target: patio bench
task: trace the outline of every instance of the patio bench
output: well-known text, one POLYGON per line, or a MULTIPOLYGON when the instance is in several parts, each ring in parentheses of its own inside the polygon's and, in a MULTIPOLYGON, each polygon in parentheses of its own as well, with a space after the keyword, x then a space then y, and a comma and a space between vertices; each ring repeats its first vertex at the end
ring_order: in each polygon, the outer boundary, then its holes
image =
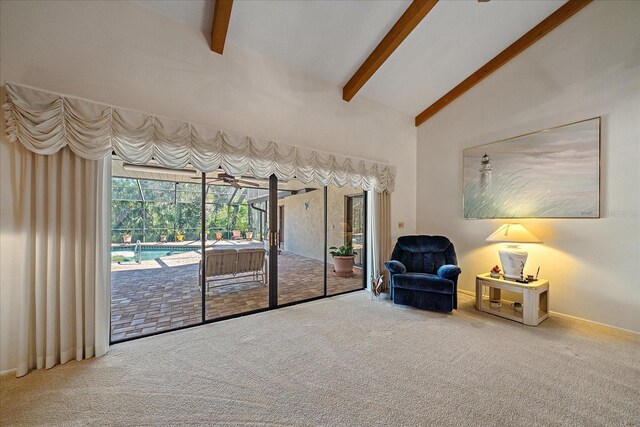
MULTIPOLYGON (((257 282, 267 285, 266 256, 266 250, 261 248, 248 248, 246 249, 214 249, 205 251, 206 267, 205 281, 207 291, 212 287, 217 287, 234 285, 242 283, 257 282), (250 279, 238 281, 234 279, 250 279), (216 282, 223 282, 225 283, 210 284, 216 282)), ((199 263, 199 285, 201 284, 202 278, 202 259, 199 263)))

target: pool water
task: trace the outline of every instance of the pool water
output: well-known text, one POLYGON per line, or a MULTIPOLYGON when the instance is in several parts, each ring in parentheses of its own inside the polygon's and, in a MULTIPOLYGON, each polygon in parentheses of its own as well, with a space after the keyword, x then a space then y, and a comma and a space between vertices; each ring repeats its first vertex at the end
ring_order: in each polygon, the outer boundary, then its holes
MULTIPOLYGON (((197 247, 187 247, 183 246, 175 247, 164 247, 160 248, 156 247, 148 247, 142 246, 142 260, 152 260, 171 255, 199 250, 197 247)), ((112 260, 115 255, 117 259, 113 261, 125 262, 134 260, 127 257, 117 257, 118 253, 121 252, 133 252, 134 248, 132 247, 125 248, 112 250, 112 260)))

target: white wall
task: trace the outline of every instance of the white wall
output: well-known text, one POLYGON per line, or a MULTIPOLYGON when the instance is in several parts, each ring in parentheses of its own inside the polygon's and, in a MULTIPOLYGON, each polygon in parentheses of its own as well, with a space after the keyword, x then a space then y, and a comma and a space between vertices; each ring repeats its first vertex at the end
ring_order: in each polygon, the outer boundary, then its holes
MULTIPOLYGON (((328 257, 328 262, 332 264, 332 257, 328 255, 330 247, 339 247, 345 244, 346 233, 345 226, 345 196, 363 195, 362 190, 347 186, 340 188, 330 185, 327 189, 327 248, 324 247, 324 191, 320 190, 288 196, 280 200, 278 204, 284 207, 285 214, 284 229, 284 250, 306 257, 324 261, 325 251, 328 257)), ((361 253, 358 249, 355 264, 361 263, 361 253)))
POLYGON ((594 2, 421 126, 418 131, 417 224, 419 233, 448 235, 455 244, 462 268, 461 289, 474 290, 474 276, 499 263, 496 245, 486 244, 484 239, 506 220, 462 220, 462 149, 597 116, 602 116, 601 163, 601 219, 547 219, 519 221, 544 241, 543 245, 530 245, 527 265, 530 272, 541 266, 540 275, 551 281, 550 301, 551 310, 635 331, 640 332, 640 27, 640 2, 594 2))
POLYGON ((324 261, 324 191, 320 189, 306 193, 302 193, 289 196, 279 200, 279 206, 284 206, 284 250, 299 255, 317 260, 324 261), (308 208, 304 205, 308 203, 308 208))
MULTIPOLYGON (((1 1, 0 6, 0 79, 130 108, 241 132, 252 136, 395 164, 398 168, 396 190, 393 194, 392 223, 405 222, 405 230, 395 229, 394 236, 415 231, 415 168, 416 132, 412 118, 360 96, 348 103, 341 101, 341 88, 314 78, 279 62, 228 43, 223 56, 211 52, 205 35, 198 30, 181 24, 128 2, 111 2, 1 1)), ((14 273, 8 266, 16 265, 10 232, 13 220, 10 209, 11 197, 3 185, 0 245, 2 252, 2 271, 0 275, 0 371, 13 367, 16 363, 7 356, 14 316, 14 273)), ((0 146, 2 160, 1 181, 8 179, 8 151, 4 141, 0 146)))
POLYGON ((199 31, 128 2, 2 1, 0 16, 0 81, 7 80, 121 106, 241 132, 253 136, 379 161, 386 161, 398 166, 393 222, 405 221, 405 232, 415 232, 415 154, 416 130, 411 117, 361 96, 348 103, 341 100, 341 88, 317 79, 280 62, 228 43, 223 56, 211 52, 205 35, 199 31))

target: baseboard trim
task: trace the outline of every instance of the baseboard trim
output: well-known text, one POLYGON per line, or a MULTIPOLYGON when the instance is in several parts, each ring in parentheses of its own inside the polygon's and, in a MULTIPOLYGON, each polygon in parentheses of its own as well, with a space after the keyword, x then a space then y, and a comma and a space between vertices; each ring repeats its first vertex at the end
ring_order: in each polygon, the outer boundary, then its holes
POLYGON ((640 332, 635 331, 603 323, 570 315, 563 313, 554 311, 550 311, 550 314, 575 320, 581 321, 592 324, 596 325, 610 328, 635 335, 640 336, 640 332))
POLYGON ((16 372, 16 368, 12 368, 14 369, 9 369, 1 371, 0 372, 0 376, 4 376, 17 373, 16 372))
POLYGON ((475 292, 459 289, 458 288, 458 293, 461 293, 475 298, 475 292))
MULTIPOLYGON (((635 335, 640 337, 640 332, 619 327, 579 317, 555 311, 550 310, 549 313, 553 315, 567 318, 584 322, 596 325, 610 328, 635 335)), ((461 289, 458 289, 458 293, 470 296, 475 298, 475 292, 461 289)))

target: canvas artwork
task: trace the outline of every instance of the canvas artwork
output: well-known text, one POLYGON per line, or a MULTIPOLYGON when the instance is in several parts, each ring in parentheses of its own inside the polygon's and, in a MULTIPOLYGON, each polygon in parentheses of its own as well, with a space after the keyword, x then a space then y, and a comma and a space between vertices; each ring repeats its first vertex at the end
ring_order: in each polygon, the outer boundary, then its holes
POLYGON ((463 199, 464 219, 499 218, 599 218, 599 187, 600 117, 579 122, 464 150, 463 161, 463 199))

